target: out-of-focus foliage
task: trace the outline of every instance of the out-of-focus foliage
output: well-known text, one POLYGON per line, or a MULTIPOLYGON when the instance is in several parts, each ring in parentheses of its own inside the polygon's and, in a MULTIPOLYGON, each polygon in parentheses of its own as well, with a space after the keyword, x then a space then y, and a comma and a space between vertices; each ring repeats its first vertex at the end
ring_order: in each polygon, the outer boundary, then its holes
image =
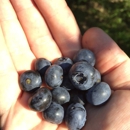
POLYGON ((101 28, 116 41, 121 48, 130 56, 130 2, 129 0, 125 1, 127 0, 66 0, 68 4, 68 5, 74 14, 78 24, 82 33, 83 34, 88 28, 93 27, 99 27, 101 28))

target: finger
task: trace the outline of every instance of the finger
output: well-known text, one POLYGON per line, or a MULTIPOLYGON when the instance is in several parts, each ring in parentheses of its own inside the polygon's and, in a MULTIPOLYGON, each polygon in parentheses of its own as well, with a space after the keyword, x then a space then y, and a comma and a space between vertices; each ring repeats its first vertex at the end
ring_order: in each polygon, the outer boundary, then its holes
MULTIPOLYGON (((8 115, 8 120, 6 120, 6 124, 4 125, 3 129, 16 130, 38 130, 36 129, 41 130, 56 130, 57 126, 56 124, 53 124, 46 121, 42 121, 41 117, 42 113, 40 112, 36 112, 29 109, 25 108, 21 102, 21 101, 18 100, 14 107, 13 107, 8 115)), ((26 101, 27 103, 27 100, 26 101)))
POLYGON ((60 124, 56 130, 68 130, 68 128, 65 123, 61 124, 60 124))
POLYGON ((72 13, 68 7, 65 1, 66 0, 56 0, 58 1, 52 0, 48 0, 50 1, 44 0, 35 0, 35 2, 40 10, 45 19, 45 20, 47 23, 55 40, 58 45, 64 56, 72 57, 73 56, 75 52, 81 48, 80 44, 81 42, 81 35, 78 27, 74 17, 72 13))
POLYGON ((101 106, 96 107, 89 105, 87 105, 87 119, 86 124, 83 130, 128 130, 130 127, 130 115, 129 111, 130 107, 130 97, 129 99, 130 91, 128 90, 118 90, 114 92, 109 101, 105 104, 101 106))
POLYGON ((107 34, 100 29, 98 28, 91 28, 84 34, 83 39, 83 47, 87 48, 91 50, 95 53, 96 57, 96 68, 100 71, 103 76, 103 80, 107 82, 111 85, 112 89, 119 89, 124 88, 122 89, 128 88, 126 89, 130 88, 130 82, 129 78, 130 72, 129 65, 130 67, 130 61, 128 57, 118 46, 107 34))
POLYGON ((0 10, 0 18, 2 30, 5 40, 11 56, 16 69, 16 70, 20 72, 21 71, 26 70, 31 68, 31 64, 32 62, 35 58, 31 51, 30 50, 26 37, 24 34, 24 33, 19 22, 13 9, 13 8, 8 0, 0 0, 1 4, 0 5, 1 12, 0 10))
POLYGON ((23 28, 26 35, 31 49, 34 54, 37 58, 42 57, 43 57, 49 60, 54 60, 56 58, 61 57, 61 53, 53 38, 52 37, 50 32, 43 18, 32 1, 33 0, 11 0, 13 6, 16 12, 20 22, 23 28))
MULTIPOLYGON (((9 109, 12 105, 13 104, 14 104, 17 99, 19 94, 20 94, 20 90, 18 86, 17 79, 18 81, 18 76, 9 54, 7 48, 5 44, 4 38, 2 32, 1 25, 0 28, 0 67, 1 65, 0 70, 0 116, 5 113, 9 111, 9 109)), ((3 121, 3 118, 2 119, 3 121)))

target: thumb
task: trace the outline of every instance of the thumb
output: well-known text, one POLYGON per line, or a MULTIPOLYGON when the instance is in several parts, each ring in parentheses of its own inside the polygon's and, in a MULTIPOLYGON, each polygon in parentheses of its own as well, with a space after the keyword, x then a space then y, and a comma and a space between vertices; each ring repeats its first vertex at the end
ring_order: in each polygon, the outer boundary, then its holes
POLYGON ((130 60, 129 58, 119 47, 104 31, 99 28, 93 27, 86 31, 83 37, 82 42, 82 46, 91 50, 95 53, 96 59, 96 65, 95 67, 99 70, 102 75, 102 79, 110 85, 112 89, 129 89, 130 87, 130 77, 129 79, 130 73, 130 60))

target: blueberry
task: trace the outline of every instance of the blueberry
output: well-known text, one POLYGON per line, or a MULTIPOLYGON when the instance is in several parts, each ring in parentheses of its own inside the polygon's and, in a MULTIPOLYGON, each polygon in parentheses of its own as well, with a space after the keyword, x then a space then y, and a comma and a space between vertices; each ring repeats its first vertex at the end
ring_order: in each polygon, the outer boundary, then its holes
POLYGON ((94 78, 95 83, 97 83, 101 82, 101 76, 100 72, 96 69, 95 70, 95 80, 94 78))
POLYGON ((44 112, 43 110, 43 119, 44 119, 49 122, 56 124, 61 124, 63 120, 64 116, 64 110, 62 106, 61 105, 54 102, 52 102, 48 109, 47 108, 44 112))
POLYGON ((69 102, 70 98, 69 92, 64 88, 59 87, 52 90, 52 97, 53 101, 59 104, 63 104, 69 102))
POLYGON ((25 71, 25 72, 21 74, 20 79, 20 83, 21 89, 25 91, 30 92, 37 90, 39 87, 40 89, 40 87, 42 83, 42 79, 39 73, 35 71, 31 70, 27 70, 29 71, 25 71))
POLYGON ((69 129, 70 130, 79 130, 85 125, 86 119, 87 114, 85 108, 79 103, 74 103, 76 104, 72 104, 68 107, 65 118, 65 122, 69 129))
POLYGON ((61 66, 57 65, 53 65, 51 66, 47 69, 44 77, 46 84, 52 88, 55 88, 60 86, 63 80, 63 68, 62 70, 61 66))
POLYGON ((46 110, 50 105, 52 101, 52 95, 49 89, 45 88, 42 88, 38 89, 38 90, 29 100, 29 106, 32 110, 37 111, 41 111, 39 112, 46 110))
POLYGON ((68 75, 67 75, 63 77, 63 83, 62 81, 61 87, 65 88, 68 92, 69 91, 75 88, 71 82, 68 75))
POLYGON ((47 69, 47 68, 51 66, 51 62, 44 58, 38 58, 37 60, 36 58, 35 65, 35 70, 39 72, 42 77, 43 77, 47 69))
POLYGON ((86 98, 89 103, 96 106, 99 105, 100 105, 104 103, 110 98, 111 92, 110 86, 106 83, 105 82, 101 82, 97 84, 96 84, 91 88, 89 89, 86 95, 86 98))
POLYGON ((95 79, 94 75, 95 77, 95 70, 93 66, 92 66, 88 63, 84 61, 80 61, 82 62, 78 62, 74 64, 73 65, 70 70, 69 73, 69 77, 71 81, 75 88, 79 89, 80 90, 87 90, 93 86, 95 82, 94 78, 95 79))
POLYGON ((71 91, 70 92, 70 102, 73 103, 79 103, 83 105, 85 105, 87 101, 86 100, 86 96, 85 98, 86 91, 81 91, 76 89, 71 91))
POLYGON ((69 71, 73 63, 71 59, 67 57, 63 57, 59 58, 53 63, 59 65, 62 67, 64 75, 68 74, 69 71))
POLYGON ((73 58, 73 61, 76 62, 82 61, 86 61, 93 66, 95 65, 95 60, 96 62, 95 57, 95 56, 93 52, 87 49, 82 49, 80 50, 79 50, 73 58))

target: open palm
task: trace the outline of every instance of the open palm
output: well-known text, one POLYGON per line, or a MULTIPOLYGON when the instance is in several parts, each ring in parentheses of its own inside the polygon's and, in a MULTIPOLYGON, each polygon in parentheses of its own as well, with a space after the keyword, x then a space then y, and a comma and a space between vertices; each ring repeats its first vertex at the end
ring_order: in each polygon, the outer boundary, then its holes
POLYGON ((1 123, 4 130, 36 130, 34 129, 43 130, 67 130, 67 128, 64 124, 58 125, 47 122, 42 119, 40 114, 30 110, 28 107, 27 102, 30 95, 26 93, 21 91, 19 85, 19 76, 22 72, 26 70, 33 69, 33 63, 36 58, 43 57, 51 61, 63 55, 68 57, 72 57, 81 47, 87 48, 91 50, 95 53, 97 61, 96 67, 101 73, 104 81, 108 82, 111 86, 114 91, 110 99, 106 105, 98 107, 92 107, 91 105, 87 105, 86 107, 88 114, 87 121, 84 130, 130 130, 130 111, 129 113, 130 105, 130 90, 129 92, 130 84, 129 76, 130 74, 130 68, 129 70, 130 63, 129 59, 121 49, 117 45, 113 40, 100 29, 96 28, 92 28, 87 31, 82 38, 80 32, 73 15, 70 10, 67 6, 64 0, 33 0, 0 0, 0 67, 0 114, 2 118, 1 123))

